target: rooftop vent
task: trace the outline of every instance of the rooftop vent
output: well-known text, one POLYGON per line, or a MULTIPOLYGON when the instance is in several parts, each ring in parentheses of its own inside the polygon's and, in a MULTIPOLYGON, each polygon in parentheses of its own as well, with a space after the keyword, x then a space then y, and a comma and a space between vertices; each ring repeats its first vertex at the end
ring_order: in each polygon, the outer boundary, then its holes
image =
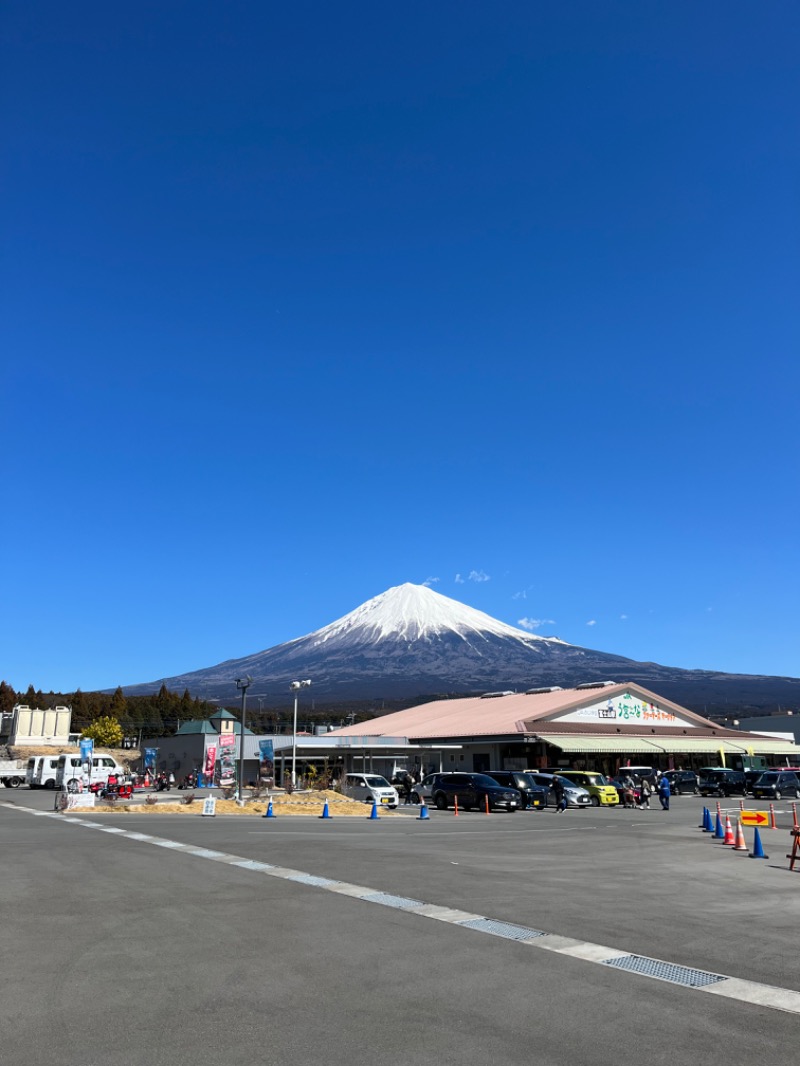
POLYGON ((563 686, 550 686, 548 687, 541 687, 528 689, 525 694, 541 694, 559 691, 563 691, 563 686))
POLYGON ((615 685, 618 683, 616 682, 608 680, 606 681, 583 683, 575 686, 576 690, 582 690, 602 688, 615 685))
POLYGON ((496 698, 512 695, 516 693, 512 690, 507 690, 503 691, 489 692, 481 695, 481 699, 496 698))

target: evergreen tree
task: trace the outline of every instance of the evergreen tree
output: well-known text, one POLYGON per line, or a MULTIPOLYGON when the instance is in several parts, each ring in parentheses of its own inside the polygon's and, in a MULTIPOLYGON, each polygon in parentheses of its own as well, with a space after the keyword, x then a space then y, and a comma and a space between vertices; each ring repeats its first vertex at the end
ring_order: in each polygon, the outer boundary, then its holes
POLYGON ((0 712, 10 712, 17 702, 17 695, 14 689, 3 680, 0 683, 0 712))

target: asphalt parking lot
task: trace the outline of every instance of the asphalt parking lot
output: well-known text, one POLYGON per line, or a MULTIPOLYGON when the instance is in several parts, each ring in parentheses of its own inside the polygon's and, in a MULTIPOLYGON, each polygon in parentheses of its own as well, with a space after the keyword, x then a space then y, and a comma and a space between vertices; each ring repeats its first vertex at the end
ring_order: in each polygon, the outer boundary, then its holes
POLYGON ((762 833, 769 860, 757 861, 723 847, 698 830, 703 801, 688 796, 673 800, 671 812, 607 810, 482 815, 435 812, 422 823, 415 808, 375 823, 358 819, 203 817, 192 815, 93 815, 37 817, 24 808, 48 811, 53 796, 22 790, 0 792, 0 890, 14 922, 6 924, 6 945, 17 964, 2 976, 7 1061, 54 1063, 171 1063, 223 1056, 227 1062, 325 1061, 387 1063, 421 1053, 439 1063, 476 1062, 501 1055, 544 1064, 588 1064, 611 1054, 617 1066, 701 1057, 706 1064, 785 1059, 785 1042, 796 1043, 799 1016, 779 1009, 780 995, 760 1006, 590 963, 579 955, 562 954, 453 923, 461 913, 547 934, 541 945, 587 944, 800 993, 800 972, 791 934, 799 913, 800 873, 788 872, 789 804, 780 804, 779 829, 762 833), (259 872, 258 863, 288 868, 335 884, 299 883, 259 872), (396 895, 419 904, 412 913, 390 903, 396 895), (453 914, 454 920, 431 920, 424 907, 453 914), (381 907, 365 900, 364 892, 387 894, 381 907), (162 844, 130 837, 131 832, 159 838, 162 844), (126 831, 109 834, 82 822, 126 831))

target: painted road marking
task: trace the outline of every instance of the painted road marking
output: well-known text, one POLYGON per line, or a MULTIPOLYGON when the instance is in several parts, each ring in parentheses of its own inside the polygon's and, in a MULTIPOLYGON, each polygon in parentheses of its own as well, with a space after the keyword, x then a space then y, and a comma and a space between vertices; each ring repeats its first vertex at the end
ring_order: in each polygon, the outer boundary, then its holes
MULTIPOLYGON (((105 831, 114 828, 118 836, 162 847, 171 847, 180 853, 234 865, 245 870, 298 883, 313 890, 338 894, 367 902, 383 903, 409 914, 442 921, 470 932, 512 940, 523 948, 541 948, 568 957, 622 971, 632 976, 665 981, 690 990, 721 996, 761 1007, 800 1015, 800 992, 705 971, 701 971, 675 963, 524 927, 514 926, 486 916, 386 894, 374 888, 350 884, 287 868, 274 866, 238 856, 79 819, 68 818, 67 823, 105 831)), ((39 815, 43 813, 11 803, 0 803, 4 807, 23 813, 39 815)), ((55 814, 61 824, 65 822, 63 815, 55 814)))

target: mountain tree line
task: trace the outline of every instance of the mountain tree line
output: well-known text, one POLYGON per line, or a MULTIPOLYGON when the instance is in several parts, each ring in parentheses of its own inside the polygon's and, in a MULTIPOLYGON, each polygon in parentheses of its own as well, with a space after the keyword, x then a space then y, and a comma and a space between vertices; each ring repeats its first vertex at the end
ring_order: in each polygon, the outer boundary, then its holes
MULTIPOLYGON (((112 718, 118 721, 126 735, 152 737, 171 735, 186 721, 207 719, 221 709, 228 709, 238 717, 241 705, 236 699, 224 704, 193 697, 187 688, 181 696, 162 685, 158 692, 149 696, 126 696, 119 686, 113 693, 76 690, 70 693, 45 692, 30 685, 25 692, 17 691, 3 679, 0 683, 0 712, 10 712, 17 703, 36 708, 52 708, 58 705, 72 706, 72 732, 81 732, 101 718, 112 718)), ((400 700, 381 700, 379 708, 374 701, 355 700, 332 703, 317 703, 312 707, 302 707, 297 730, 312 732, 317 725, 337 727, 367 721, 373 718, 444 696, 431 696, 400 700)), ((293 725, 293 707, 291 703, 269 707, 255 706, 251 700, 247 708, 247 727, 256 733, 290 733, 293 725)))

